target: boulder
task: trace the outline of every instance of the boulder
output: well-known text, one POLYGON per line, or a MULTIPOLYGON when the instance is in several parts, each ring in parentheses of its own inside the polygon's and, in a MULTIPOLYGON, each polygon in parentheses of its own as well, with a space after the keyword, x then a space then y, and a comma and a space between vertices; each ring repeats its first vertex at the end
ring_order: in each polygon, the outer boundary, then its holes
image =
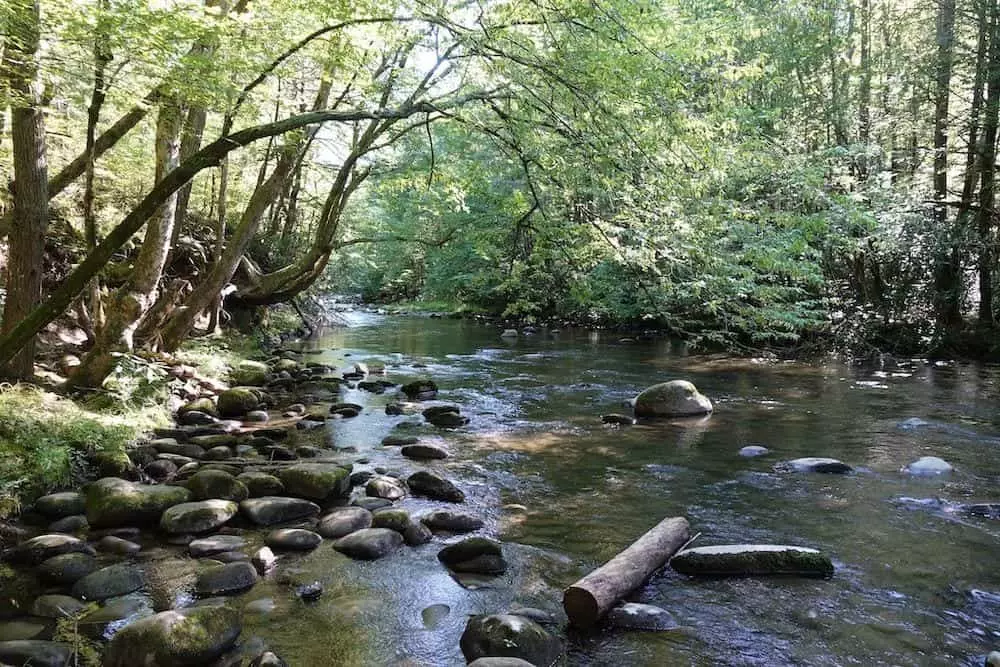
POLYGON ((184 457, 188 459, 202 459, 205 451, 204 447, 198 444, 188 442, 184 443, 178 443, 174 438, 165 438, 152 441, 151 446, 160 454, 160 458, 165 458, 172 461, 165 455, 176 455, 184 457))
POLYGON ((409 546, 414 547, 429 543, 433 540, 433 535, 430 530, 423 524, 417 521, 411 521, 402 533, 405 543, 409 546))
POLYGON ((74 650, 70 644, 60 642, 37 640, 12 640, 0 642, 0 664, 36 667, 64 667, 73 663, 74 650))
POLYGON ((437 413, 432 417, 428 417, 426 420, 435 426, 442 428, 459 428, 469 423, 469 419, 457 412, 448 411, 437 413))
POLYGON ((408 458, 419 460, 430 460, 445 459, 449 457, 449 453, 444 449, 432 444, 415 444, 402 446, 401 454, 408 458))
POLYGON ((378 475, 369 480, 365 487, 366 495, 391 501, 402 499, 405 495, 405 490, 399 480, 394 478, 382 475, 378 475))
POLYGON ((775 466, 775 469, 782 472, 809 472, 831 474, 846 474, 852 472, 852 467, 836 459, 824 457, 804 457, 780 463, 775 466))
POLYGON ((217 409, 213 400, 207 397, 203 397, 191 401, 181 406, 177 411, 179 417, 191 412, 197 412, 214 417, 218 417, 217 409))
POLYGON ((507 570, 507 564, 502 554, 502 545, 498 541, 483 537, 471 537, 443 548, 438 554, 438 559, 452 571, 464 573, 489 574, 501 574, 507 570))
POLYGON ((246 360, 239 363, 237 367, 230 373, 230 381, 235 385, 260 387, 267 383, 269 369, 267 365, 261 362, 249 360, 246 360))
POLYGON ((322 537, 330 539, 337 539, 359 530, 371 527, 373 519, 372 513, 362 507, 343 507, 330 513, 321 518, 316 530, 322 537))
POLYGON ((156 523, 167 508, 190 500, 190 492, 182 487, 138 484, 118 478, 103 478, 88 485, 85 490, 87 520, 93 528, 146 525, 156 523))
POLYGON ((48 527, 48 531, 56 533, 66 533, 73 534, 87 531, 90 527, 85 515, 71 515, 52 522, 48 527))
POLYGON ((287 550, 306 551, 314 549, 320 545, 323 538, 315 532, 304 529, 279 529, 271 532, 265 537, 265 544, 273 549, 287 550))
POLYGON ((484 524, 483 520, 467 513, 449 510, 435 510, 421 517, 421 522, 431 530, 436 532, 441 531, 455 533, 468 533, 482 528, 484 524))
POLYGON ((226 606, 204 606, 163 612, 135 621, 117 632, 109 644, 102 663, 103 667, 177 667, 209 664, 228 650, 234 645, 242 630, 238 612, 226 606))
POLYGON ((59 594, 41 595, 33 601, 31 608, 31 614, 39 617, 57 619, 75 617, 87 608, 86 604, 73 597, 59 594))
POLYGON ((41 578, 51 583, 63 585, 70 585, 97 569, 97 561, 93 556, 82 552, 74 552, 54 556, 42 561, 38 568, 38 572, 41 578))
POLYGON ((195 534, 204 533, 216 530, 234 517, 239 508, 235 502, 223 500, 205 500, 195 502, 185 503, 171 507, 162 515, 160 526, 163 531, 171 535, 184 534, 195 534))
POLYGON ((164 481, 176 475, 179 467, 174 462, 164 459, 158 459, 151 462, 144 467, 143 471, 147 476, 155 481, 164 481))
POLYGON ((694 416, 708 414, 714 410, 711 401, 699 392, 692 383, 682 380, 674 380, 655 385, 644 390, 636 397, 634 408, 635 415, 639 418, 664 418, 694 416))
POLYGON ((769 449, 765 447, 757 445, 749 445, 741 448, 738 453, 743 457, 756 457, 765 455, 769 453, 769 449))
POLYGON ((419 439, 415 436, 407 436, 389 435, 382 439, 381 444, 384 446, 399 446, 414 445, 419 443, 419 439))
POLYGON ((253 472, 244 472, 235 478, 244 485, 248 491, 249 497, 254 498, 265 496, 275 496, 285 493, 285 488, 282 482, 275 476, 267 473, 251 471, 253 472))
POLYGON ((953 467, 947 462, 939 457, 929 456, 925 456, 905 466, 901 471, 914 476, 920 476, 931 477, 946 474, 953 471, 953 467))
POLYGON ((251 558, 251 563, 257 571, 259 575, 263 576, 275 566, 277 562, 277 558, 273 552, 269 547, 265 546, 257 550, 251 558))
POLYGON ((674 618, 668 611, 656 606, 631 602, 625 602, 611 609, 606 616, 607 623, 612 627, 620 629, 635 630, 660 631, 677 629, 679 625, 674 618))
POLYGON ((768 575, 797 575, 830 578, 835 570, 830 558, 815 549, 783 545, 736 544, 691 548, 677 553, 669 562, 674 571, 693 576, 745 576, 768 575))
POLYGON ((50 519, 57 519, 72 515, 79 515, 85 513, 85 501, 83 495, 78 492, 62 492, 39 497, 34 504, 35 511, 50 519))
POLYGON ((36 565, 55 556, 73 553, 81 553, 93 556, 95 552, 87 543, 73 536, 62 534, 46 534, 29 539, 4 552, 4 558, 11 562, 32 565, 36 565))
POLYGON ((438 390, 436 383, 428 379, 424 379, 411 382, 403 385, 400 390, 411 400, 432 400, 437 396, 438 390))
POLYGON ((245 485, 234 476, 226 472, 208 469, 197 472, 187 480, 186 486, 191 492, 193 500, 203 500, 216 499, 240 502, 249 497, 249 491, 245 485))
POLYGON ((252 587, 257 583, 258 577, 256 569, 250 562, 232 562, 219 566, 206 569, 198 574, 195 584, 195 591, 199 596, 206 597, 236 594, 244 591, 252 587))
POLYGON ((241 549, 246 545, 246 541, 243 537, 232 535, 213 535, 213 536, 192 540, 188 545, 188 551, 192 557, 199 558, 211 556, 222 553, 235 551, 241 549))
POLYGON ((223 461, 233 458, 234 454, 230 446, 222 445, 207 449, 204 454, 203 459, 207 461, 223 461))
POLYGON ((407 478, 407 485, 414 494, 437 500, 459 503, 464 501, 465 494, 450 481, 434 473, 427 471, 419 471, 414 473, 407 478))
POLYGON ((319 501, 326 501, 346 497, 350 492, 350 470, 335 464, 313 463, 304 463, 283 468, 278 475, 288 494, 299 497, 319 501))
POLYGON ((562 643, 533 621, 524 617, 507 614, 502 615, 474 616, 469 619, 460 640, 460 648, 467 661, 472 662, 481 658, 492 657, 506 657, 519 658, 533 665, 553 665, 562 653, 562 643))
POLYGON ((102 552, 114 554, 122 556, 131 556, 138 553, 143 549, 140 544, 112 535, 106 535, 97 542, 97 549, 102 552))
POLYGON ((247 519, 257 525, 266 526, 293 521, 315 516, 320 512, 319 505, 303 499, 271 496, 256 498, 251 498, 240 503, 240 511, 247 519))
POLYGON ((231 419, 240 417, 251 411, 259 408, 261 403, 260 394, 247 387, 237 387, 221 392, 218 397, 218 411, 220 416, 227 419, 231 419))
POLYGON ((393 552, 403 544, 404 540, 401 534, 393 530, 382 528, 364 528, 337 540, 333 544, 334 549, 352 558, 360 560, 375 560, 388 555, 393 552))
POLYGON ((404 533, 411 523, 411 519, 407 511, 399 509, 383 509, 373 513, 372 524, 372 528, 386 528, 400 533, 404 533))
POLYGON ((76 626, 81 634, 92 639, 101 640, 109 634, 109 630, 115 630, 140 617, 152 615, 153 611, 148 597, 141 593, 136 593, 104 601, 102 606, 95 609, 78 619, 76 626))
POLYGON ((115 564, 94 571, 77 581, 72 588, 72 594, 82 599, 92 601, 98 601, 127 594, 143 588, 145 584, 145 578, 141 570, 130 564, 115 564))

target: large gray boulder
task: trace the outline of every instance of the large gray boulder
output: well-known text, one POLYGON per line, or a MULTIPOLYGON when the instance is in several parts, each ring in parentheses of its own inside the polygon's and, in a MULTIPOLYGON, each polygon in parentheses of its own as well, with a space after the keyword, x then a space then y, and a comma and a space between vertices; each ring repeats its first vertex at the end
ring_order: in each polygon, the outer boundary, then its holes
POLYGON ((182 487, 173 486, 137 484, 120 478, 106 477, 90 484, 85 488, 86 512, 88 523, 95 528, 106 528, 155 524, 167 508, 190 500, 190 492, 182 487))
POLYGON ((238 505, 232 501, 222 500, 206 500, 195 502, 185 503, 171 507, 163 513, 160 524, 162 530, 170 534, 199 534, 216 530, 230 520, 238 512, 238 505))
POLYGON ((116 564, 96 570, 80 579, 73 585, 72 590, 73 595, 82 599, 90 601, 97 601, 128 594, 141 588, 146 584, 142 571, 130 564, 116 564))
POLYGON ((185 667, 209 664, 232 647, 241 633, 240 617, 237 611, 226 606, 205 606, 163 612, 135 621, 118 632, 109 644, 102 663, 104 667, 185 667))
POLYGON ((552 665, 562 653, 562 643, 533 621, 525 617, 508 614, 501 615, 475 616, 470 618, 460 640, 460 648, 467 661, 472 662, 481 658, 492 657, 504 657, 519 658, 535 665, 552 665))
POLYGON ((316 530, 322 537, 330 539, 337 539, 359 530, 371 527, 373 519, 372 513, 365 508, 352 506, 337 509, 321 518, 316 530))
POLYGON ((702 395, 692 383, 684 380, 674 380, 652 386, 644 390, 636 397, 634 408, 635 416, 641 418, 663 418, 697 416, 711 413, 713 409, 712 403, 706 396, 702 395))
POLYGON ((335 541, 333 545, 334 549, 352 558, 360 560, 375 560, 388 555, 393 552, 403 544, 404 540, 400 533, 386 528, 366 528, 352 533, 335 541))

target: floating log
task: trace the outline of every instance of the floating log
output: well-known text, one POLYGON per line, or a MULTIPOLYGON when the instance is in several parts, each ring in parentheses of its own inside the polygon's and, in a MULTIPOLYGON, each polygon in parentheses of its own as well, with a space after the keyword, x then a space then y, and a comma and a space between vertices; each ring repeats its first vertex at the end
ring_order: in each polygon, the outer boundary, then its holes
POLYGON ((619 601, 646 581, 654 572, 662 567, 690 538, 688 521, 682 517, 673 517, 665 519, 643 535, 635 542, 604 565, 573 584, 564 592, 563 605, 570 622, 577 627, 586 628, 592 627, 619 601))
POLYGON ((675 571, 692 576, 739 576, 792 575, 830 578, 834 573, 834 567, 829 557, 815 549, 784 545, 769 545, 737 544, 701 547, 684 550, 671 559, 671 566, 675 571))

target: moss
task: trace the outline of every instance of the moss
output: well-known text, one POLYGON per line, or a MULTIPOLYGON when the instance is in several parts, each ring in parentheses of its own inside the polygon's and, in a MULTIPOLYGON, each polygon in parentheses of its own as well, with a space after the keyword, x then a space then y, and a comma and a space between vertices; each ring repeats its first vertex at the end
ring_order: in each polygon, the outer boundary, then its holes
POLYGON ((116 527, 126 525, 146 524, 156 522, 167 508, 187 501, 190 497, 190 492, 183 487, 138 485, 124 480, 113 478, 105 478, 87 486, 85 490, 88 523, 93 527, 116 527))
POLYGON ((218 411, 220 416, 224 418, 230 418, 242 416, 248 411, 256 409, 260 403, 260 399, 257 393, 246 387, 237 387, 221 392, 218 397, 218 411))
POLYGON ((217 412, 215 404, 211 398, 205 397, 191 401, 177 410, 178 414, 182 415, 188 412, 197 411, 214 416, 217 416, 217 412))
POLYGON ((686 550, 674 556, 670 563, 674 570, 683 574, 694 576, 738 576, 791 575, 830 578, 834 573, 834 567, 829 557, 817 551, 804 549, 745 550, 739 551, 734 547, 732 551, 713 552, 710 548, 699 548, 686 550))
POLYGON ((373 513, 372 527, 377 528, 387 528, 403 534, 410 525, 411 521, 409 514, 405 510, 387 509, 373 513))
POLYGON ((314 500, 325 500, 333 498, 346 496, 350 491, 349 470, 333 464, 300 464, 281 470, 278 475, 288 494, 314 500))
POLYGON ((267 383, 268 371, 268 366, 262 362, 248 360, 244 360, 239 363, 235 369, 230 372, 229 376, 231 381, 234 385, 251 386, 262 386, 267 383))

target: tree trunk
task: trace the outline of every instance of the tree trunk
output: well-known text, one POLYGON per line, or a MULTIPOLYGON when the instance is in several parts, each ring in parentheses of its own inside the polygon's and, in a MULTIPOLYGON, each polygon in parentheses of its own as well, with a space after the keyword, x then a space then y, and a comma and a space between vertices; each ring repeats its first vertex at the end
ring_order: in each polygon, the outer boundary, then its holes
POLYGON ((940 0, 936 24, 935 110, 933 143, 934 153, 933 197, 934 201, 933 217, 940 242, 936 253, 934 271, 934 290, 935 314, 939 334, 946 336, 961 324, 962 284, 958 232, 949 222, 947 202, 948 192, 948 143, 950 87, 952 72, 954 44, 955 0, 940 0))
POLYGON ((863 153, 858 161, 858 175, 860 180, 866 180, 871 169, 868 163, 868 151, 871 140, 871 89, 872 77, 871 54, 871 0, 861 0, 860 59, 860 80, 858 88, 858 130, 859 142, 862 146, 863 153))
MULTIPOLYGON (((13 94, 11 127, 15 181, 12 222, 9 234, 9 258, 7 268, 7 294, 3 312, 2 329, 6 337, 40 302, 43 272, 44 242, 48 219, 46 141, 37 56, 40 40, 40 6, 38 0, 10 0, 9 31, 4 54, 3 71, 10 90, 13 94)), ((15 354, 0 360, 0 374, 15 379, 30 379, 33 375, 35 331, 18 349, 15 354)))
MULTIPOLYGON (((99 387, 114 367, 116 354, 133 350, 133 334, 141 319, 157 300, 159 282, 170 248, 176 212, 177 193, 167 197, 147 223, 146 234, 128 282, 114 294, 109 305, 107 319, 99 333, 93 347, 84 358, 71 379, 74 386, 99 387)), ((156 130, 156 183, 160 182, 180 164, 180 136, 183 123, 183 112, 179 102, 165 98, 159 111, 156 130)))
POLYGON ((980 171, 981 177, 976 229, 978 234, 979 252, 978 260, 980 300, 978 318, 981 325, 990 327, 994 324, 993 303, 993 266, 995 261, 993 224, 996 201, 995 190, 996 148, 1000 110, 1000 16, 996 0, 992 0, 990 10, 990 42, 987 75, 987 85, 988 89, 983 124, 981 167, 980 171))
MULTIPOLYGON (((188 159, 200 149, 207 118, 207 111, 204 106, 190 108, 185 121, 180 150, 180 157, 181 161, 188 159)), ((193 186, 193 182, 189 182, 178 192, 174 227, 173 232, 172 245, 175 245, 183 229, 193 186)))

